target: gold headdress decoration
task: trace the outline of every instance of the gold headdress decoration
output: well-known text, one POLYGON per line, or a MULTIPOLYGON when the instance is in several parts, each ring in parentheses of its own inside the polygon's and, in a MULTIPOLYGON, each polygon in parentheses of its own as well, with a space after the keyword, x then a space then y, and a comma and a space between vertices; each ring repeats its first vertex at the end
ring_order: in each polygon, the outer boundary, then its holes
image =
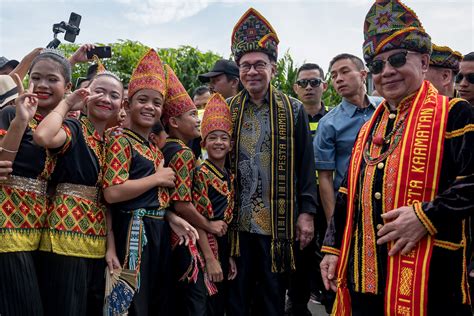
POLYGON ((149 89, 157 91, 162 94, 164 99, 166 95, 166 83, 164 70, 162 62, 157 52, 153 49, 149 49, 147 53, 141 58, 134 70, 129 83, 128 90, 128 95, 130 99, 137 91, 144 89, 149 89))
POLYGON ((171 67, 169 65, 165 65, 166 75, 166 96, 162 116, 162 121, 164 125, 167 125, 171 117, 176 117, 196 108, 196 107, 189 95, 171 67))
POLYGON ((231 116, 230 109, 224 98, 219 94, 215 92, 210 98, 206 104, 202 121, 201 126, 201 131, 202 139, 205 140, 209 133, 217 130, 227 132, 230 136, 232 133, 232 121, 231 116))

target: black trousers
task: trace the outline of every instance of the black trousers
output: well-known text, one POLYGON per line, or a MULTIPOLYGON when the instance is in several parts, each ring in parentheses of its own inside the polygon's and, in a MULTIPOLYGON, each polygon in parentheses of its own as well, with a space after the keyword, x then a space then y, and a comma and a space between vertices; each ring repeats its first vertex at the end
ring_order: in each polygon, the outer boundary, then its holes
POLYGON ((301 251, 299 247, 299 242, 295 242, 294 246, 296 270, 291 274, 288 295, 292 305, 292 315, 308 315, 309 311, 307 307, 312 289, 312 287, 317 280, 321 278, 320 274, 317 268, 319 264, 319 260, 316 253, 317 248, 314 240, 306 247, 301 251))
POLYGON ((215 284, 219 293, 208 297, 207 304, 207 316, 224 316, 227 308, 227 304, 229 297, 228 292, 229 282, 227 278, 229 271, 229 259, 230 251, 228 243, 228 237, 229 236, 225 235, 221 237, 216 237, 218 245, 218 249, 219 259, 223 273, 224 278, 222 282, 216 282, 215 284))
POLYGON ((285 291, 288 284, 288 274, 285 273, 281 274, 271 272, 271 236, 267 236, 243 232, 239 234, 240 252, 240 257, 236 258, 237 270, 237 276, 235 280, 230 282, 229 293, 229 309, 227 315, 231 316, 238 315, 254 315, 277 316, 284 314, 285 296, 285 291))
POLYGON ((0 253, 0 315, 5 316, 39 316, 43 315, 43 310, 34 259, 36 252, 11 252, 9 253, 0 253))
POLYGON ((102 311, 105 287, 105 280, 104 273, 106 264, 104 259, 95 259, 67 256, 46 252, 39 252, 38 259, 38 277, 44 309, 44 314, 50 316, 89 316, 102 315, 102 311))
MULTIPOLYGON (((129 316, 174 315, 172 305, 170 300, 172 295, 173 288, 172 284, 171 261, 170 230, 169 223, 163 220, 144 217, 143 221, 147 239, 147 243, 143 249, 140 267, 140 287, 138 292, 134 296, 129 312, 129 316)), ((115 239, 118 258, 123 266, 127 250, 127 240, 129 225, 132 218, 131 213, 115 212, 113 215, 113 228, 115 239)))
POLYGON ((187 270, 191 263, 191 256, 187 246, 181 245, 175 248, 172 253, 173 263, 175 290, 174 296, 175 314, 173 315, 184 316, 205 316, 207 312, 207 291, 204 282, 204 273, 199 266, 198 277, 196 282, 185 280, 179 280, 187 270))
POLYGON ((292 304, 292 315, 296 316, 309 315, 310 312, 307 307, 310 297, 311 292, 321 293, 320 300, 325 307, 327 312, 330 313, 335 297, 334 292, 325 289, 322 279, 319 265, 323 256, 320 251, 325 235, 327 224, 325 216, 323 212, 319 212, 314 219, 314 224, 315 232, 314 237, 310 244, 302 250, 299 249, 299 242, 295 242, 294 248, 295 254, 296 271, 291 275, 288 293, 289 298, 292 304))

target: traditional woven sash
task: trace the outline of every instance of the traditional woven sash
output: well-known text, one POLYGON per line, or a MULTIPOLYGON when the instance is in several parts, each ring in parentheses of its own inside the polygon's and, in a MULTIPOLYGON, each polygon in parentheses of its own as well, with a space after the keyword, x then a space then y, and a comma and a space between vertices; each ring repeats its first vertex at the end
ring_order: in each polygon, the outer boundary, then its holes
MULTIPOLYGON (((425 201, 430 201, 436 196, 443 152, 444 138, 449 107, 448 98, 437 94, 436 90, 426 80, 419 90, 409 111, 404 132, 400 143, 402 155, 395 171, 398 175, 394 200, 394 208, 415 204, 425 201)), ((429 234, 418 243, 415 249, 407 255, 398 254, 388 258, 388 264, 385 295, 385 315, 427 315, 427 290, 429 267, 434 239, 429 234)), ((350 249, 355 205, 354 201, 356 193, 363 150, 374 125, 385 107, 382 103, 377 109, 370 121, 362 127, 354 147, 348 171, 348 201, 346 223, 341 248, 341 253, 337 269, 337 288, 336 301, 333 308, 333 315, 351 315, 351 303, 346 281, 347 266, 350 249)), ((393 246, 392 242, 389 247, 393 246)))
POLYGON ((141 208, 131 212, 132 216, 130 220, 126 244, 126 257, 125 257, 123 269, 127 269, 135 271, 136 274, 137 286, 136 290, 138 291, 140 287, 140 271, 142 252, 147 243, 147 237, 143 221, 143 218, 146 217, 163 220, 166 212, 166 210, 148 210, 141 208))
MULTIPOLYGON (((271 150, 271 180, 270 204, 272 223, 272 241, 271 245, 272 267, 272 272, 283 272, 295 269, 293 249, 293 232, 295 207, 294 168, 294 116, 291 103, 287 96, 270 86, 269 92, 270 96, 270 106, 271 150)), ((241 131, 244 109, 247 104, 247 93, 240 93, 231 100, 230 105, 234 129, 233 134, 235 141, 235 149, 231 155, 231 168, 233 173, 237 174, 241 131)), ((239 207, 237 198, 237 208, 239 207)))

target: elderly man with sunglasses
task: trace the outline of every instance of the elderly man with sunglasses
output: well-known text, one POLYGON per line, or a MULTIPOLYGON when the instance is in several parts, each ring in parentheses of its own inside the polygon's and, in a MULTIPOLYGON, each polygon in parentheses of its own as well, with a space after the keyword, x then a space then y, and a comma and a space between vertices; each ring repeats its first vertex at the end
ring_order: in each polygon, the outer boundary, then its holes
POLYGON ((468 101, 472 105, 474 106, 474 52, 470 52, 464 56, 462 61, 460 64, 460 71, 456 76, 455 80, 460 96, 468 101))
POLYGON ((471 315, 466 265, 470 246, 470 216, 473 210, 474 138, 474 110, 466 101, 442 96, 424 77, 428 69, 431 50, 431 41, 414 12, 399 1, 378 0, 369 10, 364 25, 364 56, 378 92, 385 98, 372 117, 361 129, 354 146, 348 170, 338 195, 334 215, 328 228, 323 248, 326 254, 321 264, 322 276, 326 286, 336 291, 336 300, 333 309, 334 315, 415 315, 471 315))

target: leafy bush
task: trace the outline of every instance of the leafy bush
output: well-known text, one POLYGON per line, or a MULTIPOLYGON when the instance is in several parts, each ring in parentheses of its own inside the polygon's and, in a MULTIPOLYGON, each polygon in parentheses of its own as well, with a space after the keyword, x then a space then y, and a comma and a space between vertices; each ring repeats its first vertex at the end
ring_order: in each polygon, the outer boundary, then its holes
MULTIPOLYGON (((202 52, 199 49, 186 45, 175 48, 158 48, 157 51, 163 62, 170 65, 178 76, 190 95, 201 84, 198 79, 198 75, 209 71, 217 60, 221 59, 224 57, 210 51, 202 52)), ((98 43, 95 45, 107 45, 112 47, 112 58, 102 60, 105 67, 119 76, 124 83, 128 83, 134 68, 138 62, 141 56, 145 54, 149 48, 138 41, 124 40, 119 40, 115 43, 103 44, 98 43)), ((298 65, 296 65, 288 50, 277 63, 277 73, 272 83, 280 90, 289 95, 297 97, 293 90, 293 84, 296 82, 298 65)), ((337 94, 329 81, 329 86, 327 90, 323 95, 323 100, 326 106, 333 107, 339 103, 341 99, 337 94)), ((88 64, 77 64, 73 70, 73 82, 75 83, 77 78, 85 76, 87 72, 88 64)), ((68 56, 72 55, 80 45, 74 44, 62 44, 58 47, 68 56)))

